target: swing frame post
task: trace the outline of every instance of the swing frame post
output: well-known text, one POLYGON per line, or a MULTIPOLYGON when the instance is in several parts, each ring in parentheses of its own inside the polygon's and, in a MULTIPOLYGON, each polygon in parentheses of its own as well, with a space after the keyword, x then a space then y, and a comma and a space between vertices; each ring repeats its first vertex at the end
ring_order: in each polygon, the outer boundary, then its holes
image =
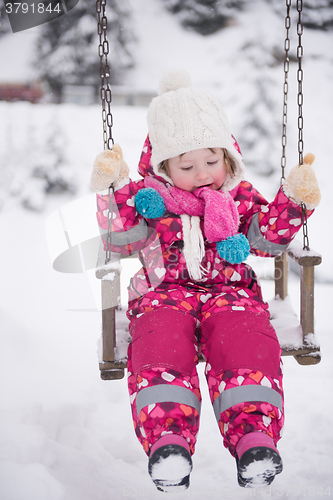
POLYGON ((112 266, 112 262, 100 267, 97 264, 96 277, 101 279, 102 315, 102 333, 101 358, 99 363, 100 375, 103 380, 109 380, 122 379, 124 376, 125 363, 117 361, 115 356, 116 344, 116 311, 119 307, 120 303, 120 272, 118 266, 112 266))
POLYGON ((300 266, 300 323, 302 330, 302 341, 303 347, 296 349, 284 349, 282 355, 293 355, 298 363, 302 365, 310 365, 317 364, 321 361, 320 347, 313 344, 314 326, 314 267, 320 264, 322 260, 321 255, 316 252, 307 250, 300 251, 292 245, 288 250, 274 259, 275 263, 275 297, 284 301, 288 294, 288 256, 300 266))
POLYGON ((314 333, 314 266, 300 266, 300 279, 301 283, 300 290, 301 294, 300 299, 300 310, 301 324, 303 332, 303 338, 310 333, 314 333))
MULTIPOLYGON (((115 335, 115 308, 109 308, 102 311, 102 336, 103 362, 114 362, 115 335), (111 332, 111 335, 107 335, 106 331, 107 332, 111 332)), ((102 297, 109 292, 105 290, 104 283, 102 283, 102 297)))
POLYGON ((115 342, 115 324, 116 308, 113 306, 108 304, 109 300, 113 297, 115 293, 114 286, 111 282, 102 278, 101 286, 102 292, 102 331, 103 353, 103 362, 113 362, 115 358, 114 354, 115 342), (112 335, 107 335, 106 332, 112 332, 112 335))
POLYGON ((284 251, 282 254, 275 257, 274 260, 274 264, 275 268, 274 272, 275 290, 275 296, 278 296, 282 300, 284 300, 288 294, 288 260, 287 255, 284 251))

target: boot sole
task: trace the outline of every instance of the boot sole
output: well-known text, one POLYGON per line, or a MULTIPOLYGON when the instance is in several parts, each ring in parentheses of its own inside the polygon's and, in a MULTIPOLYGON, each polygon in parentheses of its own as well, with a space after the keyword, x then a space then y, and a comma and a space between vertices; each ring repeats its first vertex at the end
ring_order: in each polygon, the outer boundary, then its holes
POLYGON ((249 449, 242 455, 240 459, 236 456, 238 475, 238 482, 241 487, 253 487, 251 488, 266 486, 270 485, 273 481, 276 475, 281 473, 283 469, 282 460, 278 452, 271 448, 258 446, 249 449))
POLYGON ((154 483, 159 491, 167 492, 184 491, 189 487, 189 477, 193 467, 190 453, 182 446, 173 444, 158 447, 149 460, 148 467, 148 471, 154 483), (178 467, 175 468, 172 464, 173 458, 177 460, 178 467))

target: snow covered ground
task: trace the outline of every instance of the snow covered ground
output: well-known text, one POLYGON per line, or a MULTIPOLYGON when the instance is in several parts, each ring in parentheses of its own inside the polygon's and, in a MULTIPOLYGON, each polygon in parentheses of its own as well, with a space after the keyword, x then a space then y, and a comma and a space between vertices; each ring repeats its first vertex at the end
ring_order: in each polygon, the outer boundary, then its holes
MULTIPOLYGON (((58 106, 0 103, 0 150, 2 182, 8 181, 7 161, 19 167, 31 152, 29 131, 34 130, 34 147, 40 155, 47 155, 45 148, 41 149, 46 140, 50 121, 57 120, 64 137, 64 151, 72 172, 80 180, 77 195, 52 196, 45 199, 45 212, 30 212, 17 205, 16 196, 7 197, 0 213, 1 254, 0 349, 1 395, 0 429, 0 500, 96 500, 128 498, 162 498, 164 494, 157 492, 148 475, 146 457, 134 435, 125 380, 104 382, 99 378, 97 348, 101 327, 101 315, 98 311, 86 275, 55 273, 50 262, 44 224, 51 213, 66 203, 89 194, 89 179, 92 160, 102 148, 100 107, 81 108, 73 105, 58 106)), ((205 385, 203 366, 199 366, 204 403, 190 489, 179 495, 180 499, 238 499, 251 497, 294 498, 327 498, 333 495, 332 465, 333 453, 332 415, 333 411, 333 342, 331 320, 333 267, 330 261, 332 238, 327 214, 330 209, 330 179, 329 132, 332 128, 332 62, 328 51, 332 44, 332 35, 309 31, 307 72, 306 149, 317 154, 316 166, 323 196, 322 204, 310 222, 310 243, 323 254, 324 261, 317 274, 319 280, 315 290, 316 334, 321 344, 323 358, 319 366, 299 366, 293 358, 284 359, 285 372, 286 426, 279 446, 285 469, 268 490, 247 491, 237 487, 235 461, 223 447, 205 385)), ((241 131, 241 114, 246 95, 243 73, 250 71, 241 50, 239 65, 235 55, 253 35, 250 31, 269 33, 274 41, 279 37, 275 16, 268 25, 260 23, 261 11, 252 10, 248 15, 253 16, 252 28, 243 33, 240 26, 235 26, 206 39, 192 33, 184 33, 173 19, 152 0, 133 1, 139 26, 138 66, 128 80, 155 89, 162 70, 173 65, 187 67, 197 84, 215 91, 225 103, 233 129, 241 131), (158 30, 147 17, 156 11, 163 20, 163 30, 158 30), (223 79, 227 70, 228 83, 223 79)), ((138 158, 146 132, 145 108, 114 108, 115 138, 122 146, 134 177, 138 158)), ((279 180, 259 177, 249 171, 249 178, 267 198, 272 199, 279 180)), ((290 295, 294 308, 298 309, 298 279, 293 273, 290 277, 290 295)), ((265 298, 270 299, 274 293, 272 281, 262 279, 265 298)), ((263 277, 270 277, 271 271, 256 260, 254 265, 263 277)), ((124 283, 133 270, 127 261, 123 271, 124 283)), ((297 155, 291 151, 290 167, 297 162, 297 155)), ((295 146, 295 140, 291 140, 289 149, 295 146)))
MULTIPOLYGON (((4 500, 83 500, 111 498, 158 498, 161 494, 155 491, 146 472, 146 458, 134 436, 125 381, 101 382, 98 371, 97 342, 100 335, 101 317, 96 308, 86 276, 56 273, 51 267, 45 234, 45 220, 54 210, 72 200, 69 196, 49 198, 45 213, 35 214, 16 206, 1 212, 0 224, 2 237, 1 338, 1 362, 2 398, 0 449, 1 462, 0 498, 4 500)), ((268 491, 272 497, 302 496, 319 498, 333 488, 331 470, 333 451, 333 435, 331 430, 333 345, 330 316, 332 284, 319 283, 316 288, 316 332, 322 347, 323 359, 319 365, 308 367, 299 366, 294 359, 285 359, 286 423, 284 436, 280 443, 285 469, 268 491)), ((242 498, 246 494, 237 487, 234 461, 223 447, 202 377, 204 402, 202 418, 190 490, 179 498, 242 498)), ((117 110, 120 124, 131 116, 133 121, 142 120, 145 110, 124 108, 117 110)), ((291 274, 290 294, 296 311, 298 307, 298 279, 291 274)), ((274 294, 272 281, 262 280, 267 300, 274 294)), ((74 113, 74 107, 62 107, 67 117, 74 113)), ((127 261, 123 276, 129 278, 131 270, 127 261)), ((88 145, 87 155, 99 149, 88 145)), ((78 123, 83 109, 77 109, 78 123)), ((82 175, 89 179, 87 166, 82 175)), ((90 109, 89 113, 98 115, 97 109, 90 109)), ((140 150, 140 138, 135 145, 140 150)), ((132 143, 131 137, 126 146, 132 143)))

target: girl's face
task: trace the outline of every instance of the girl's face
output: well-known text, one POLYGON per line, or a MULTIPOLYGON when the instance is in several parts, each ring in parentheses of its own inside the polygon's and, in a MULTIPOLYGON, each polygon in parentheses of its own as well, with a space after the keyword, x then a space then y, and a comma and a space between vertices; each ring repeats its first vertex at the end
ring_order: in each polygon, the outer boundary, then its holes
POLYGON ((225 181, 227 170, 224 158, 224 151, 218 147, 213 150, 207 149, 200 149, 191 151, 179 156, 168 159, 167 163, 169 174, 175 186, 187 191, 192 192, 201 187, 206 186, 213 190, 219 190, 225 181))

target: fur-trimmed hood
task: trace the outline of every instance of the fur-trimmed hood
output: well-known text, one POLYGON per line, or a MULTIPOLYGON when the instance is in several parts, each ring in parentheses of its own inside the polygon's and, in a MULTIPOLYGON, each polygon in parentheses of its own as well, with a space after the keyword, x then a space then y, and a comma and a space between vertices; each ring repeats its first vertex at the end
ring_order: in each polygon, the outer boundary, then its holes
MULTIPOLYGON (((148 135, 145 141, 142 151, 138 167, 138 171, 141 176, 145 177, 148 175, 152 176, 167 185, 173 185, 171 178, 167 174, 160 166, 154 168, 151 161, 152 151, 152 147, 148 135)), ((236 188, 241 181, 244 180, 244 176, 245 170, 243 164, 241 152, 238 144, 235 138, 232 136, 234 150, 237 152, 238 158, 237 162, 233 160, 231 156, 230 157, 235 174, 232 178, 228 172, 223 190, 229 192, 236 188)))

